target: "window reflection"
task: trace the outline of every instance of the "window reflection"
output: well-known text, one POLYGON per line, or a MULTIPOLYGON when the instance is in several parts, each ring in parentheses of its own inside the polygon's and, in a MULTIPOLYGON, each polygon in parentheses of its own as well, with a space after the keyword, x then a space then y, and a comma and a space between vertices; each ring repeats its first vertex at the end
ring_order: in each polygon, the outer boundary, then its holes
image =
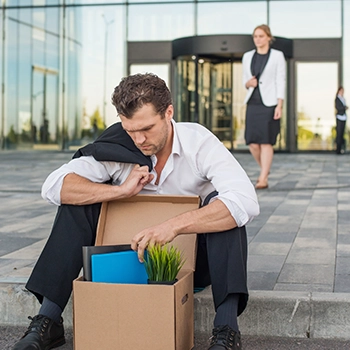
POLYGON ((81 9, 81 15, 75 17, 81 20, 79 25, 82 29, 81 59, 79 63, 81 96, 81 108, 78 114, 81 116, 82 130, 82 138, 81 143, 89 142, 96 137, 105 127, 110 125, 117 120, 115 107, 111 104, 111 96, 115 86, 119 83, 120 79, 125 73, 126 69, 125 58, 125 19, 124 8, 119 6, 115 7, 86 7, 81 9))
MULTIPOLYGON (((116 112, 110 101, 110 96, 121 77, 127 73, 126 58, 127 32, 129 41, 172 40, 176 38, 197 35, 230 34, 251 34, 256 25, 269 21, 273 35, 292 38, 339 38, 343 32, 343 82, 346 101, 350 100, 350 34, 350 1, 334 0, 221 1, 203 0, 194 1, 178 0, 165 0, 160 4, 155 0, 145 1, 137 0, 16 0, 5 0, 3 8, 5 12, 5 50, 0 52, 4 67, 5 104, 0 127, 7 148, 53 145, 60 147, 63 134, 67 139, 66 148, 75 147, 90 141, 96 136, 94 124, 99 131, 116 121, 116 112), (341 10, 343 5, 344 12, 342 29, 341 10), (63 9, 63 3, 70 6, 63 9), (25 5, 32 8, 20 8, 25 5)), ((320 135, 318 148, 332 149, 330 130, 334 121, 333 100, 337 82, 337 63, 330 63, 323 66, 312 63, 298 63, 297 102, 299 135, 298 144, 300 149, 314 149, 316 144, 305 140, 305 129, 314 137, 320 135), (324 75, 328 78, 317 86, 312 86, 305 73, 324 75), (322 114, 315 110, 309 110, 315 97, 323 103, 322 114), (328 90, 316 93, 317 88, 328 90)), ((210 79, 214 80, 214 75, 225 71, 224 66, 204 64, 199 68, 204 71, 199 82, 202 89, 198 113, 196 116, 195 66, 193 59, 176 62, 179 75, 175 77, 182 88, 175 100, 177 104, 178 118, 184 120, 199 121, 206 125, 211 123, 209 108, 210 98, 214 95, 210 89, 210 79)), ((241 85, 241 62, 232 63, 232 124, 234 148, 245 148, 244 136, 245 108, 242 102, 245 92, 241 85)), ((281 141, 277 146, 285 150, 286 116, 282 118, 281 141)), ((169 75, 169 65, 160 65, 155 72, 163 77, 162 68, 165 75, 169 75)), ((135 64, 131 69, 131 73, 146 68, 135 64)), ((146 70, 154 70, 153 65, 146 70)), ((2 15, 0 22, 2 28, 2 15)))
POLYGON ((304 0, 302 1, 270 1, 270 25, 274 35, 292 38, 322 38, 341 37, 341 0, 316 1, 304 0))
POLYGON ((335 125, 334 102, 338 84, 337 78, 338 74, 338 63, 306 63, 298 62, 296 66, 297 70, 297 103, 298 149, 303 150, 333 150, 334 146, 335 131, 334 129, 335 125))
POLYGON ((156 5, 147 5, 129 6, 128 33, 128 41, 137 41, 172 40, 176 38, 194 35, 194 4, 160 4, 156 5))
POLYGON ((170 65, 168 64, 132 64, 130 67, 130 74, 133 75, 139 73, 151 73, 155 74, 159 77, 164 80, 167 85, 169 89, 171 89, 170 84, 170 65))
POLYGON ((267 22, 267 4, 263 1, 248 1, 250 2, 217 3, 198 3, 198 19, 197 30, 199 35, 214 34, 251 34, 256 26, 259 24, 267 22))

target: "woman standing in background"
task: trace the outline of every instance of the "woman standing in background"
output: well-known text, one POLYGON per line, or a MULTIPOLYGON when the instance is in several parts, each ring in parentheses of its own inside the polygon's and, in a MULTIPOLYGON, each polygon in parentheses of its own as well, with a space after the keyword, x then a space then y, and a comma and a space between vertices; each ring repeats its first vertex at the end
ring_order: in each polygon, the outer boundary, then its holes
POLYGON ((246 118, 245 139, 251 153, 260 167, 260 174, 255 187, 257 189, 263 189, 268 187, 268 175, 269 175, 274 153, 273 146, 276 142, 277 137, 280 131, 280 119, 282 115, 282 111, 285 89, 285 84, 286 66, 284 56, 281 51, 269 48, 274 38, 268 25, 259 25, 254 29, 253 38, 256 49, 246 52, 243 56, 243 83, 247 90, 247 94, 244 103, 247 103, 246 118))
POLYGON ((342 154, 342 150, 344 150, 345 146, 344 134, 346 123, 347 118, 346 111, 348 108, 345 101, 344 96, 344 89, 341 85, 337 90, 336 99, 335 97, 336 119, 336 153, 338 154, 342 154))

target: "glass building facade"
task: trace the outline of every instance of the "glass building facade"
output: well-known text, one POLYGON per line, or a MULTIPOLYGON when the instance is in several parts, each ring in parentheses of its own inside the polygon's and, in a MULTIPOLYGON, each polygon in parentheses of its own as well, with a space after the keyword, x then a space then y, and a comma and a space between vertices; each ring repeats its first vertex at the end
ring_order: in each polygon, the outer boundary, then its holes
MULTIPOLYGON (((243 101, 245 92, 242 81, 241 55, 199 55, 191 54, 175 57, 171 52, 171 43, 181 38, 226 35, 251 37, 254 28, 261 23, 269 24, 274 36, 293 40, 293 55, 287 61, 287 93, 281 133, 276 149, 288 151, 333 150, 335 133, 334 98, 339 84, 345 87, 345 99, 350 102, 350 46, 345 44, 350 41, 350 0, 233 0, 229 1, 197 0, 146 1, 140 0, 3 0, 0 19, 2 31, 0 51, 1 59, 0 73, 2 86, 0 104, 0 130, 1 150, 14 149, 74 149, 91 141, 105 128, 117 120, 116 112, 109 99, 113 90, 123 76, 139 72, 153 72, 164 78, 173 92, 176 115, 174 119, 199 122, 212 130, 231 149, 246 149, 244 138, 245 107, 243 101), (142 48, 153 43, 161 44, 170 51, 151 59, 142 48), (142 49, 131 52, 131 47, 142 49)), ((349 140, 348 130, 345 138, 349 140)))

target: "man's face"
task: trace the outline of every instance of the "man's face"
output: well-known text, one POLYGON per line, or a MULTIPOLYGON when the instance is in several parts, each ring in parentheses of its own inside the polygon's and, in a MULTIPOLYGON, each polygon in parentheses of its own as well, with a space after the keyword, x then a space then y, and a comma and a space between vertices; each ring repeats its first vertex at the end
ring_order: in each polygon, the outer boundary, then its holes
POLYGON ((162 118, 160 114, 157 114, 152 104, 146 104, 135 112, 133 116, 129 119, 121 115, 120 116, 123 128, 126 131, 143 154, 149 156, 156 154, 163 150, 171 133, 171 121, 173 114, 173 106, 171 105, 168 107, 165 113, 165 118, 162 118))

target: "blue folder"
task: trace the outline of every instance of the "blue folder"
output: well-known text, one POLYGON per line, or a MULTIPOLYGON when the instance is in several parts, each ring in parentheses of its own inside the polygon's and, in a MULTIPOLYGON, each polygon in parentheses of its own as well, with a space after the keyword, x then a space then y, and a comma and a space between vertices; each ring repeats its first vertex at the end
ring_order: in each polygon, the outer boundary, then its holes
POLYGON ((147 279, 148 277, 143 263, 140 263, 138 259, 137 252, 130 250, 131 251, 126 251, 102 254, 91 255, 91 262, 92 282, 114 283, 137 284, 147 284, 147 279))

